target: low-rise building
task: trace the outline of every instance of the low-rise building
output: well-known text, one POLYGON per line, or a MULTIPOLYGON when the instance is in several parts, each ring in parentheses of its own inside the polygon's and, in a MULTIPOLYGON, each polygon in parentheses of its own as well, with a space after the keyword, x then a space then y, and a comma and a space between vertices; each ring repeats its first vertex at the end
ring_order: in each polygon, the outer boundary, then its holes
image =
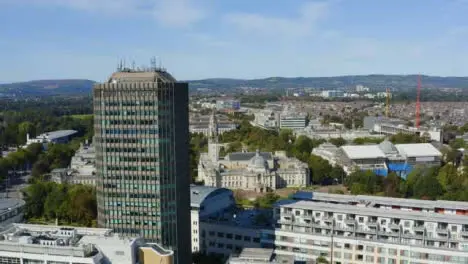
POLYGON ((218 99, 216 102, 216 108, 219 110, 225 111, 238 110, 240 109, 240 101, 235 99, 218 99))
POLYGON ((96 181, 96 169, 95 165, 96 153, 93 145, 89 144, 86 141, 85 144, 81 144, 80 147, 72 158, 70 165, 70 175, 68 182, 74 184, 78 184, 95 185, 96 181))
POLYGON ((51 171, 50 176, 50 180, 57 183, 62 184, 67 183, 72 184, 76 184, 95 185, 96 181, 96 173, 95 162, 96 156, 95 152, 94 147, 86 142, 85 144, 81 144, 80 147, 72 158, 69 168, 57 168, 51 171))
POLYGON ((338 163, 337 162, 336 160, 339 149, 337 146, 327 142, 320 145, 312 150, 312 154, 320 157, 326 160, 330 163, 330 165, 334 166, 338 163))
POLYGON ((337 165, 342 166, 345 172, 350 173, 356 168, 363 170, 370 170, 379 175, 386 176, 389 172, 393 172, 402 177, 406 177, 411 170, 416 166, 423 166, 427 167, 434 166, 440 166, 442 159, 442 153, 430 143, 402 144, 393 144, 388 141, 384 141, 379 144, 369 145, 346 145, 341 147, 335 152, 327 152, 320 148, 314 154, 329 160, 335 161, 337 165))
POLYGON ((25 147, 29 146, 31 144, 36 143, 40 143, 44 145, 45 148, 48 143, 64 144, 69 142, 72 138, 74 136, 79 132, 75 130, 57 130, 59 131, 54 131, 48 132, 41 134, 34 138, 30 138, 29 134, 27 134, 26 143, 25 147))
POLYGON ((12 227, 0 233, 0 259, 1 263, 32 264, 69 264, 78 263, 82 264, 115 263, 119 264, 124 263, 134 264, 138 263, 138 248, 146 244, 140 239, 123 238, 113 233, 111 229, 95 228, 88 228, 66 227, 41 225, 19 224, 14 224, 12 227))
MULTIPOLYGON (((212 116, 204 115, 191 115, 190 120, 189 129, 190 133, 201 133, 208 137, 209 130, 210 120, 212 116)), ((218 129, 218 133, 221 134, 234 130, 238 128, 237 124, 231 121, 222 115, 217 115, 216 118, 217 122, 216 122, 218 129)))
POLYGON ((260 247, 260 243, 261 229, 271 225, 270 219, 272 215, 267 212, 260 210, 244 210, 236 208, 233 192, 229 189, 204 186, 199 186, 191 185, 191 219, 192 241, 192 252, 201 252, 205 254, 213 254, 226 257, 233 253, 238 253, 245 247, 260 247))
POLYGON ((252 125, 260 127, 266 129, 277 129, 279 126, 279 113, 275 111, 269 109, 265 109, 265 110, 256 111, 254 114, 254 120, 252 121, 252 125))
POLYGON ((306 126, 307 121, 307 117, 306 113, 302 113, 298 112, 300 113, 284 113, 280 114, 279 125, 280 129, 293 129, 291 130, 304 129, 306 126))
POLYGON ((326 98, 335 98, 344 97, 344 91, 336 90, 326 90, 321 92, 321 97, 326 98))
POLYGON ((394 135, 399 133, 417 135, 422 137, 426 137, 430 140, 434 141, 441 142, 443 138, 443 129, 436 127, 426 127, 422 126, 418 128, 414 127, 408 126, 405 121, 399 119, 376 117, 372 116, 364 117, 364 127, 372 130, 373 132, 385 135, 394 135))

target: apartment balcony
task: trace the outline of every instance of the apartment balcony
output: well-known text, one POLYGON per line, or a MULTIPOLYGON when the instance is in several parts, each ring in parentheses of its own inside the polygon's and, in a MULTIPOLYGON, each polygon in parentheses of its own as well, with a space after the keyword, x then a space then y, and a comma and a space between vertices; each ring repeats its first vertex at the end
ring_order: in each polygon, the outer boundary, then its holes
POLYGON ((424 232, 425 228, 425 226, 423 225, 419 225, 421 226, 413 226, 413 230, 415 231, 419 231, 424 232))
POLYGON ((403 239, 404 238, 417 239, 423 239, 424 237, 423 235, 419 235, 410 233, 405 233, 407 234, 402 234, 403 239))
POLYGON ((292 216, 293 214, 293 212, 291 211, 285 211, 281 212, 282 215, 287 216, 292 216))
POLYGON ((333 229, 347 232, 354 232, 355 229, 352 227, 339 226, 335 226, 335 228, 333 229))
POLYGON ((437 233, 442 234, 448 234, 448 229, 445 227, 437 227, 436 230, 437 233))
POLYGON ((398 236, 401 234, 398 232, 390 232, 382 231, 378 231, 378 235, 381 236, 398 236))
POLYGON ((400 225, 398 224, 393 223, 389 225, 389 228, 392 230, 400 230, 400 225))
POLYGON ((468 237, 468 229, 466 230, 462 230, 461 233, 462 236, 468 237))
POLYGON ((290 219, 278 219, 277 222, 279 224, 286 224, 290 225, 294 222, 290 219))
POLYGON ((351 225, 355 225, 356 224, 356 220, 354 219, 346 219, 345 222, 346 224, 351 225))
POLYGON ((307 219, 313 221, 314 220, 313 215, 303 215, 302 217, 303 219, 307 219))
POLYGON ((378 226, 378 222, 367 222, 367 226, 370 227, 377 227, 378 226))

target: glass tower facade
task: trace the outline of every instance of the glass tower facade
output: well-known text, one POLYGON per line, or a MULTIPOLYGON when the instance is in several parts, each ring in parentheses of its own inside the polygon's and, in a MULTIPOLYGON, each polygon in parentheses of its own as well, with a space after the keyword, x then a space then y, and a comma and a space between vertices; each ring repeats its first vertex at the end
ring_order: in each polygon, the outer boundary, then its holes
POLYGON ((94 110, 97 183, 98 223, 100 227, 112 228, 116 232, 129 236, 139 236, 173 250, 176 264, 191 263, 190 206, 190 198, 188 111, 188 84, 179 82, 165 71, 156 69, 148 71, 137 71, 127 70, 114 73, 106 83, 94 85, 94 110))

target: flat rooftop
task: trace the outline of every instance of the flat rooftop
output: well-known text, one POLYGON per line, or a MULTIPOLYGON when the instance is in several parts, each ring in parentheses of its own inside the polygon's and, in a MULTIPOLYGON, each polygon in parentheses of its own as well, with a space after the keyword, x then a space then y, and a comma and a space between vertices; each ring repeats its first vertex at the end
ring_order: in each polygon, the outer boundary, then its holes
POLYGON ((395 146, 400 154, 401 154, 407 157, 435 157, 433 156, 441 157, 442 153, 430 143, 417 143, 415 144, 396 144, 395 146))
POLYGON ((41 138, 45 137, 49 139, 50 140, 57 139, 70 136, 75 134, 79 132, 75 130, 59 130, 57 131, 53 131, 44 133, 37 136, 37 138, 41 138))
POLYGON ((382 158, 386 158, 386 156, 384 152, 379 148, 379 145, 347 145, 341 147, 349 159, 369 159, 382 158))
POLYGON ((43 254, 46 252, 50 255, 79 257, 86 258, 95 256, 100 252, 108 258, 113 263, 131 263, 132 255, 132 251, 130 245, 135 239, 123 238, 113 233, 111 229, 97 228, 84 228, 61 226, 35 225, 29 224, 13 224, 13 226, 0 234, 0 251, 9 251, 34 254, 43 254))
POLYGON ((419 208, 434 210, 438 209, 459 210, 468 210, 468 202, 452 201, 439 200, 433 201, 428 200, 410 199, 375 196, 361 195, 347 195, 324 193, 317 192, 299 191, 294 194, 292 198, 296 200, 316 201, 334 203, 350 204, 357 203, 363 204, 369 207, 373 207, 377 205, 382 205, 419 208))
POLYGON ((382 217, 424 221, 435 222, 440 222, 464 225, 468 224, 467 216, 457 215, 441 214, 437 213, 416 211, 406 211, 395 209, 386 209, 370 207, 363 207, 351 206, 342 204, 324 203, 309 201, 285 200, 281 200, 275 204, 275 207, 296 208, 296 209, 315 210, 325 212, 330 212, 348 214, 353 214, 367 216, 378 216, 382 217))

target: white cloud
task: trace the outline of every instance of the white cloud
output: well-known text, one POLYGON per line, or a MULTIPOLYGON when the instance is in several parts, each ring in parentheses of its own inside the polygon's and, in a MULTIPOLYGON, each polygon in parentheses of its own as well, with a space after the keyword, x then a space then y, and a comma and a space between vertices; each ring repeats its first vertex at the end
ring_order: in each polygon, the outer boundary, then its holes
POLYGON ((210 35, 201 33, 190 33, 186 35, 188 37, 203 45, 204 46, 221 48, 222 47, 227 47, 231 45, 232 43, 224 40, 218 39, 210 35))
POLYGON ((186 27, 191 25, 205 18, 207 14, 206 11, 198 7, 194 6, 192 2, 188 0, 157 0, 154 9, 154 15, 157 21, 164 25, 174 27, 186 27))
POLYGON ((233 13, 225 15, 225 21, 243 31, 249 33, 258 33, 271 36, 294 37, 300 37, 312 34, 316 29, 318 22, 327 16, 330 2, 312 2, 304 4, 298 11, 298 16, 293 18, 276 17, 253 13, 233 13))
POLYGON ((60 6, 87 12, 94 12, 107 15, 143 15, 152 17, 161 24, 168 27, 186 27, 190 26, 206 17, 207 13, 204 9, 195 5, 193 0, 20 0, 0 0, 0 3, 20 4, 27 5, 27 4, 60 6))

